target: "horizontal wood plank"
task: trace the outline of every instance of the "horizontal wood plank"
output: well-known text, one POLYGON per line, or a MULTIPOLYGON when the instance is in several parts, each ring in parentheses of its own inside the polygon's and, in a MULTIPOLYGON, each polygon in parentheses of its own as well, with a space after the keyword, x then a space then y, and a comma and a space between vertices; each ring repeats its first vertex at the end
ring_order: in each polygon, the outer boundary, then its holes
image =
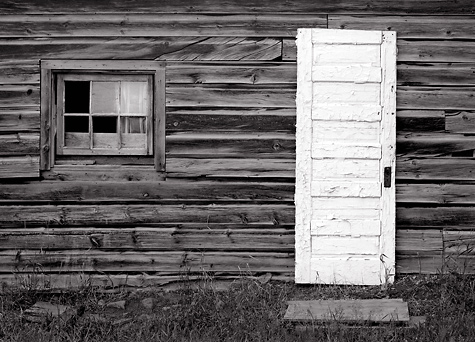
POLYGON ((396 229, 396 254, 400 256, 407 255, 411 255, 416 256, 423 255, 427 256, 431 255, 439 256, 442 252, 444 248, 442 229, 401 229, 396 229))
POLYGON ((474 170, 475 168, 475 160, 460 158, 415 158, 401 157, 397 159, 396 178, 403 180, 425 180, 456 181, 470 181, 475 180, 474 170))
POLYGON ((473 22, 475 17, 471 16, 453 16, 445 17, 425 15, 426 16, 387 16, 365 15, 334 15, 330 14, 328 18, 328 27, 332 29, 369 30, 396 31, 399 38, 432 39, 471 39, 475 33, 473 22))
MULTIPOLYGON (((400 132, 397 136, 397 156, 404 157, 416 156, 425 157, 450 156, 454 153, 475 149, 475 141, 473 137, 460 134, 438 133, 416 133, 400 132)), ((454 161, 454 164, 459 162, 454 161)))
MULTIPOLYGON (((184 132, 217 132, 221 131, 232 132, 270 132, 295 133, 295 126, 296 122, 295 109, 289 108, 250 108, 222 109, 218 108, 205 110, 198 108, 168 108, 166 126, 167 133, 184 132)), ((0 121, 2 117, 0 113, 0 121)))
POLYGON ((371 146, 370 147, 368 143, 366 146, 360 146, 353 144, 344 143, 324 144, 319 144, 314 141, 312 151, 312 159, 333 158, 364 159, 374 159, 379 160, 381 156, 381 147, 376 145, 371 146))
POLYGON ((253 84, 255 85, 276 83, 281 84, 296 84, 296 63, 268 62, 256 62, 252 63, 239 61, 233 62, 210 62, 167 62, 166 77, 167 84, 177 83, 182 84, 211 84, 215 83, 222 84, 228 84, 232 83, 243 84, 253 84))
POLYGON ((471 63, 429 63, 425 62, 418 64, 410 64, 400 63, 397 67, 397 77, 398 85, 431 86, 475 86, 475 64, 471 63))
POLYGON ((475 134, 475 113, 466 111, 456 111, 458 112, 447 113, 445 117, 445 129, 447 132, 454 133, 471 134, 475 134))
POLYGON ((0 179, 17 178, 35 178, 39 177, 39 156, 32 156, 28 155, 26 156, 2 157, 0 159, 0 179))
POLYGON ((9 250, 13 249, 26 250, 64 251, 69 250, 104 250, 113 253, 119 251, 187 251, 197 250, 216 251, 242 251, 294 252, 294 230, 265 228, 249 229, 238 229, 231 226, 227 229, 184 229, 180 227, 170 228, 100 229, 42 229, 23 229, 15 231, 0 231, 0 250, 9 250))
POLYGON ((445 130, 446 112, 443 110, 398 110, 396 113, 396 127, 398 132, 406 131, 409 132, 442 132, 445 130))
MULTIPOLYGON (((414 203, 437 204, 454 204, 475 205, 475 185, 471 184, 429 184, 425 183, 419 184, 403 184, 396 184, 396 203, 414 203)), ((456 168, 457 172, 453 172, 455 178, 458 176, 459 168, 457 161, 452 161, 452 168, 456 168)), ((447 180, 451 180, 449 177, 447 180)))
POLYGON ((291 253, 260 253, 232 252, 228 253, 218 252, 148 252, 144 251, 138 252, 128 251, 115 253, 96 250, 72 250, 65 252, 23 250, 18 254, 18 250, 0 251, 0 272, 6 272, 14 270, 19 273, 31 272, 31 259, 46 272, 144 272, 151 271, 155 272, 176 273, 186 270, 193 272, 203 271, 218 272, 228 272, 235 273, 247 270, 251 272, 282 272, 289 271, 293 266, 294 261, 291 253))
POLYGON ((417 275, 424 274, 441 274, 444 270, 444 261, 441 253, 438 255, 425 255, 421 254, 417 255, 396 255, 396 273, 403 274, 413 274, 417 275))
POLYGON ((417 227, 424 227, 465 226, 473 226, 475 222, 475 212, 472 207, 446 207, 440 206, 438 207, 397 207, 396 214, 396 223, 398 226, 417 227))
POLYGON ((449 2, 442 0, 433 0, 414 2, 410 1, 398 3, 383 1, 366 1, 349 0, 344 2, 322 1, 317 4, 312 0, 272 1, 268 0, 256 2, 252 0, 214 0, 190 5, 189 1, 183 0, 176 0, 172 2, 160 2, 158 6, 155 0, 142 0, 134 2, 133 8, 127 3, 116 2, 112 4, 98 3, 93 0, 82 0, 66 5, 60 0, 52 0, 46 3, 36 0, 13 0, 0 6, 0 14, 24 14, 29 13, 33 14, 50 13, 125 13, 129 12, 140 13, 215 13, 221 14, 278 12, 291 13, 310 13, 314 14, 325 13, 343 13, 360 14, 364 13, 407 14, 472 14, 475 10, 475 5, 469 0, 461 0, 456 3, 449 2))
POLYGON ((35 155, 39 154, 39 133, 18 133, 16 134, 0 134, 0 146, 3 146, 0 150, 0 156, 15 155, 20 155, 31 154, 35 155))
POLYGON ((295 15, 289 14, 230 14, 223 16, 200 14, 185 14, 179 13, 157 14, 97 14, 93 15, 82 13, 74 14, 49 16, 45 15, 17 15, 1 16, 0 21, 0 37, 14 37, 77 36, 81 37, 90 36, 132 36, 137 37, 144 36, 148 37, 160 35, 165 36, 243 36, 247 37, 258 36, 274 37, 291 36, 295 37, 298 27, 327 27, 327 20, 326 15, 304 14, 295 15))
POLYGON ((376 122, 381 120, 381 106, 364 104, 346 104, 342 103, 330 104, 319 104, 314 101, 312 109, 312 119, 322 121, 348 121, 371 122, 376 122))
POLYGON ((248 156, 255 154, 265 153, 269 154, 271 158, 279 156, 286 158, 293 159, 295 155, 295 135, 291 134, 277 133, 264 133, 242 134, 229 132, 225 133, 216 133, 212 134, 188 132, 182 132, 166 136, 166 151, 170 157, 176 157, 187 156, 195 158, 201 155, 212 157, 225 157, 248 156))
POLYGON ((167 88, 166 96, 167 106, 174 107, 263 107, 286 108, 295 108, 295 95, 296 91, 295 86, 269 86, 265 87, 251 86, 230 86, 222 85, 221 87, 217 86, 173 86, 167 88))
POLYGON ((83 37, 71 38, 58 37, 52 38, 20 38, 16 39, 0 38, 0 59, 6 60, 45 59, 147 59, 174 60, 272 60, 281 57, 281 40, 272 38, 217 37, 172 37, 162 36, 160 37, 83 37))
MULTIPOLYGON (((219 158, 215 159, 205 158, 201 159, 185 158, 167 158, 166 178, 195 178, 199 177, 218 178, 277 178, 293 179, 295 172, 295 159, 276 159, 244 158, 240 159, 232 158, 219 158)), ((46 172, 42 172, 42 177, 47 180, 80 181, 156 181, 163 180, 164 175, 155 171, 152 166, 147 167, 141 166, 99 165, 95 168, 90 165, 70 165, 57 165, 50 171, 46 172)))
POLYGON ((12 133, 39 132, 40 122, 40 116, 38 112, 29 110, 19 111, 8 111, 0 110, 0 133, 12 133))
POLYGON ((257 223, 261 224, 265 223, 274 225, 294 222, 294 206, 285 204, 263 205, 199 205, 195 204, 187 205, 162 205, 131 204, 127 205, 67 205, 55 206, 51 205, 39 206, 3 206, 0 215, 0 224, 4 227, 30 227, 47 225, 51 227, 60 225, 77 226, 90 226, 127 225, 198 222, 205 223, 243 223, 250 224, 257 223))
POLYGON ((397 90, 397 109, 421 109, 426 110, 430 109, 469 110, 474 109, 473 94, 475 88, 467 87, 418 87, 400 86, 397 90))
POLYGON ((0 196, 0 202, 7 203, 14 201, 57 202, 67 201, 88 202, 124 202, 163 202, 184 201, 189 202, 199 200, 206 200, 214 202, 227 201, 274 201, 278 202, 293 201, 294 183, 248 182, 235 182, 187 181, 170 179, 162 182, 152 182, 148 183, 138 182, 56 182, 46 181, 22 184, 2 184, 0 196))

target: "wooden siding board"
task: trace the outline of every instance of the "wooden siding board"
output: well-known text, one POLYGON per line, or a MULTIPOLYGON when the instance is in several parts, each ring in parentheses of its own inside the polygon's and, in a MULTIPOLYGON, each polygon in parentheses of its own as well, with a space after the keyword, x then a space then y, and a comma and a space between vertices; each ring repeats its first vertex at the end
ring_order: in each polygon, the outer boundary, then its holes
POLYGON ((39 169, 40 165, 38 156, 32 156, 28 155, 25 156, 0 157, 0 178, 35 178, 39 177, 39 169))
POLYGON ((0 37, 38 37, 51 36, 58 37, 65 36, 69 37, 74 36, 84 37, 89 36, 130 36, 137 37, 144 36, 148 37, 161 35, 162 36, 243 36, 247 37, 258 36, 274 37, 295 36, 298 27, 319 27, 326 28, 327 24, 326 15, 294 14, 230 14, 221 16, 201 14, 185 14, 179 13, 157 14, 96 14, 92 16, 86 13, 47 16, 43 14, 39 15, 9 15, 0 17, 0 37))
POLYGON ((39 132, 40 124, 40 116, 38 112, 25 110, 23 111, 7 111, 0 110, 0 133, 18 133, 35 132, 39 132))
POLYGON ((310 13, 314 14, 329 13, 374 14, 378 13, 385 14, 472 14, 475 10, 475 5, 469 0, 462 0, 455 2, 451 2, 443 0, 428 0, 415 2, 411 1, 398 2, 388 1, 352 0, 337 2, 329 0, 322 0, 317 3, 311 0, 274 1, 268 0, 256 2, 252 0, 213 0, 191 4, 188 0, 176 0, 172 2, 162 1, 158 4, 153 0, 142 0, 134 2, 133 7, 127 2, 116 1, 111 4, 99 3, 93 0, 80 0, 67 5, 60 0, 52 0, 45 2, 38 0, 12 0, 0 6, 0 14, 38 14, 49 13, 53 14, 70 13, 127 13, 132 11, 136 13, 209 13, 224 14, 247 13, 310 13))
MULTIPOLYGON (((216 114, 201 114, 205 112, 198 109, 190 108, 189 110, 181 109, 171 109, 167 110, 167 120, 166 129, 168 133, 189 132, 200 132, 204 133, 225 132, 249 132, 262 132, 295 133, 295 124, 296 120, 295 113, 295 109, 283 109, 280 113, 294 113, 288 116, 280 115, 278 111, 274 111, 275 115, 272 115, 273 110, 269 110, 267 115, 263 115, 256 109, 249 109, 247 114, 245 109, 241 110, 233 110, 225 109, 221 111, 218 109, 208 111, 216 114)), ((0 113, 0 125, 2 122, 2 116, 0 113)))
POLYGON ((180 227, 172 228, 96 229, 65 228, 53 229, 22 229, 14 232, 10 231, 6 232, 0 231, 0 250, 45 250, 49 251, 76 250, 97 250, 114 252, 121 251, 181 251, 204 250, 208 251, 293 252, 294 248, 294 235, 293 230, 261 227, 254 229, 238 229, 231 226, 227 229, 184 229, 180 227))
POLYGON ((412 156, 425 157, 429 157, 446 156, 450 157, 452 153, 475 149, 475 140, 470 136, 466 136, 462 134, 436 133, 412 133, 402 132, 397 135, 397 155, 401 157, 408 157, 412 156))
POLYGON ((0 224, 4 227, 24 227, 41 226, 47 224, 51 227, 60 225, 81 226, 109 225, 114 224, 120 225, 172 223, 200 222, 205 223, 244 223, 248 224, 259 223, 275 224, 276 221, 282 224, 294 222, 294 209, 292 205, 278 203, 271 205, 248 204, 236 205, 199 205, 195 204, 185 205, 134 204, 122 205, 83 205, 3 206, 0 215, 0 224))
POLYGON ((75 59, 127 59, 194 60, 272 60, 281 56, 281 40, 273 38, 216 37, 165 37, 76 37, 20 38, 14 39, 0 38, 0 59, 75 59), (255 54, 264 50, 264 54, 255 54))
POLYGON ((418 180, 445 181, 473 181, 475 178, 473 171, 475 168, 475 160, 466 158, 415 158, 401 157, 397 160, 396 179, 418 180), (456 164, 456 172, 454 172, 454 167, 456 164))
POLYGON ((454 204, 475 205, 475 185, 471 184, 429 184, 425 183, 419 184, 404 183, 402 184, 397 184, 396 190, 397 202, 400 203, 409 203, 414 204, 418 203, 423 204, 437 204, 441 205, 448 204, 454 204))
POLYGON ((423 63, 413 64, 400 63, 398 66, 398 85, 429 86, 475 86, 475 64, 471 63, 433 63, 421 62, 423 63))
POLYGON ((450 207, 438 206, 436 207, 399 207, 395 210, 397 211, 396 220, 398 226, 421 227, 468 226, 473 225, 475 218, 475 214, 472 207, 450 207))
POLYGON ((167 107, 249 107, 284 108, 295 107, 295 86, 250 86, 224 85, 220 86, 214 85, 208 87, 203 85, 193 86, 178 86, 177 85, 167 87, 166 95, 167 107))
POLYGON ((188 202, 205 200, 210 202, 233 201, 242 201, 265 202, 269 201, 285 203, 293 201, 294 183, 270 182, 256 182, 232 181, 224 182, 202 181, 168 180, 163 182, 151 183, 123 182, 58 182, 46 181, 23 184, 1 184, 0 203, 7 204, 13 201, 40 202, 61 202, 65 201, 76 202, 95 202, 100 201, 104 203, 111 202, 165 202, 184 201, 188 202))
POLYGON ((442 132, 445 130, 446 120, 446 112, 443 110, 398 110, 396 113, 396 122, 397 132, 442 132))
POLYGON ((39 147, 40 137, 38 133, 17 133, 15 134, 8 134, 0 135, 0 144, 1 148, 0 152, 0 156, 15 155, 39 155, 39 147))
POLYGON ((445 17, 425 15, 423 16, 388 16, 366 15, 336 15, 330 14, 328 18, 328 27, 332 29, 346 29, 396 31, 399 38, 428 39, 472 39, 475 33, 475 29, 473 23, 475 17, 471 16, 453 16, 445 17))
POLYGON ((35 260, 36 263, 42 265, 42 269, 47 272, 145 272, 149 271, 156 272, 180 273, 185 269, 191 272, 198 272, 202 271, 236 273, 244 271, 255 272, 287 272, 292 270, 294 261, 290 253, 281 253, 257 252, 253 253, 239 252, 172 252, 122 251, 116 252, 93 250, 71 250, 66 253, 57 252, 22 250, 18 258, 16 249, 9 251, 0 251, 0 272, 11 272, 12 268, 18 273, 31 272, 31 260, 35 260))

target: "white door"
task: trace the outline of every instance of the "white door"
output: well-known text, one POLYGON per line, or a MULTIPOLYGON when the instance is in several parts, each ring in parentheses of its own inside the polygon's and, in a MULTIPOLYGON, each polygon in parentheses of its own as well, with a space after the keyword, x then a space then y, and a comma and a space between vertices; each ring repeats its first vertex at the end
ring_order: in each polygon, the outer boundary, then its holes
POLYGON ((299 29, 297 39, 297 121, 296 192, 295 196, 296 212, 296 283, 323 283, 368 285, 393 282, 395 270, 395 129, 396 91, 396 32, 314 29, 299 29))

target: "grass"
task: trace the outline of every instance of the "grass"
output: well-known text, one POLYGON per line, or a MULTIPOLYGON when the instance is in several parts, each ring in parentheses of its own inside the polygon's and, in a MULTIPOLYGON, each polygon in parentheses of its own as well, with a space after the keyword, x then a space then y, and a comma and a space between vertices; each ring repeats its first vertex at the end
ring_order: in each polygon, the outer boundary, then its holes
POLYGON ((397 279, 393 285, 383 288, 376 286, 369 287, 324 285, 298 286, 292 283, 274 282, 263 284, 256 280, 244 278, 234 283, 226 290, 217 290, 212 279, 207 277, 197 286, 186 280, 176 291, 166 292, 159 289, 130 292, 123 291, 111 294, 97 292, 91 288, 61 293, 45 293, 30 289, 7 291, 0 298, 0 341, 102 341, 278 341, 432 341, 475 341, 475 277, 452 274, 432 276, 408 276, 397 279), (393 325, 376 329, 366 326, 354 328, 346 327, 334 322, 324 326, 309 324, 307 331, 299 332, 289 323, 283 321, 287 300, 312 299, 354 299, 359 298, 403 298, 408 303, 411 316, 426 315, 427 323, 417 328, 403 328, 393 325), (67 321, 51 317, 40 323, 26 322, 21 313, 37 301, 47 301, 74 306, 80 314, 67 321), (98 304, 101 300, 106 303, 121 300, 127 300, 127 310, 108 309, 98 304), (155 307, 149 310, 143 308, 139 301, 146 297, 154 297, 155 307))

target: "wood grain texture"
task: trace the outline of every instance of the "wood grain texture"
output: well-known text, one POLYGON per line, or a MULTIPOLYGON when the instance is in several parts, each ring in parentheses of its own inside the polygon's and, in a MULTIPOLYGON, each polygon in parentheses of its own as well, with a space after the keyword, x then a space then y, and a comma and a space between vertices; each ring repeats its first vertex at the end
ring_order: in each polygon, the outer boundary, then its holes
POLYGON ((396 255, 400 256, 404 256, 408 255, 417 256, 423 255, 428 256, 439 256, 444 249, 443 237, 443 233, 442 229, 401 229, 396 229, 396 255))
POLYGON ((389 31, 396 31, 399 38, 428 39, 471 39, 475 33, 473 22, 475 17, 471 16, 455 16, 445 17, 425 15, 423 16, 388 16, 366 15, 334 15, 330 14, 328 18, 328 27, 334 29, 376 30, 389 31))
POLYGON ((37 111, 27 110, 0 110, 0 133, 18 133, 35 132, 39 132, 40 122, 40 116, 37 111))
POLYGON ((414 133, 421 132, 442 132, 445 130, 446 120, 446 111, 442 110, 397 110, 396 113, 396 122, 397 132, 410 132, 414 133))
POLYGON ((430 110, 434 109, 463 110, 470 110, 474 109, 473 96, 474 89, 470 87, 418 87, 400 86, 397 90, 397 105, 398 109, 415 109, 430 110))
POLYGON ((402 63, 398 65, 398 85, 429 86, 475 86, 475 64, 471 63, 429 63, 425 62, 418 64, 410 64, 402 63))
POLYGON ((440 206, 436 207, 398 207, 397 210, 396 221, 399 227, 405 226, 406 227, 455 227, 472 226, 475 218, 473 207, 447 207, 440 206))
POLYGON ((144 251, 136 252, 131 251, 119 252, 93 250, 71 250, 66 253, 57 252, 24 250, 18 255, 16 250, 0 251, 0 272, 7 272, 15 269, 17 273, 30 272, 31 259, 40 265, 45 272, 144 272, 148 271, 178 274, 186 270, 193 272, 205 271, 237 273, 247 270, 251 272, 289 272, 293 267, 293 258, 291 253, 262 253, 231 252, 227 253, 219 252, 148 252, 144 251))
POLYGON ((427 157, 450 156, 454 153, 475 149, 475 142, 472 137, 461 134, 437 133, 408 133, 402 132, 397 135, 397 155, 401 157, 417 156, 422 157, 427 157))
POLYGON ((51 36, 58 37, 65 36, 69 37, 74 36, 132 36, 136 37, 145 36, 149 37, 158 35, 167 36, 243 36, 248 37, 257 36, 276 37, 289 36, 294 37, 298 27, 318 27, 327 28, 327 15, 293 14, 229 14, 220 16, 201 14, 185 14, 179 13, 157 14, 96 14, 92 16, 86 13, 59 15, 50 16, 46 15, 17 15, 1 16, 0 21, 0 37, 38 37, 51 36))
POLYGON ((39 156, 32 156, 28 155, 26 156, 22 156, 0 157, 0 178, 35 178, 39 177, 39 156))
POLYGON ((475 134, 475 113, 466 111, 456 111, 458 112, 447 113, 445 117, 445 129, 447 132, 454 133, 471 134, 475 134))
POLYGON ((33 154, 34 155, 39 155, 39 142, 40 138, 38 133, 18 133, 16 134, 10 134, 0 135, 0 144, 2 147, 0 151, 0 156, 33 154))
POLYGON ((195 204, 169 205, 153 205, 141 204, 119 205, 64 205, 54 206, 50 205, 40 206, 3 206, 0 215, 0 223, 4 227, 30 227, 47 225, 51 227, 60 225, 79 226, 135 225, 140 224, 183 223, 189 222, 200 223, 242 223, 251 224, 255 223, 282 224, 294 222, 294 209, 292 205, 276 204, 270 205, 249 204, 237 205, 199 205, 195 204))
MULTIPOLYGON (((475 10, 475 5, 469 0, 462 0, 455 3, 443 0, 403 1, 397 3, 385 0, 372 1, 368 0, 361 1, 353 0, 340 1, 322 0, 317 3, 310 0, 273 1, 267 0, 256 2, 252 0, 211 0, 203 2, 190 4, 188 0, 177 0, 173 2, 148 0, 134 1, 133 12, 138 13, 218 13, 220 14, 280 12, 289 13, 309 13, 313 14, 330 13, 345 13, 360 14, 364 13, 417 14, 472 14, 475 10)), ((98 3, 93 0, 82 0, 66 5, 60 0, 49 0, 45 2, 38 0, 10 0, 0 6, 0 13, 12 14, 69 13, 126 13, 131 11, 130 2, 114 1, 108 4, 98 3)))
POLYGON ((208 251, 289 252, 294 252, 294 232, 290 229, 260 227, 253 229, 242 229, 229 226, 229 229, 218 229, 210 227, 210 229, 190 229, 180 227, 168 228, 150 228, 116 229, 112 228, 102 229, 70 229, 66 228, 50 229, 23 229, 14 231, 0 232, 0 250, 33 250, 56 251, 60 253, 66 250, 97 250, 114 252, 121 251, 183 251, 204 250, 208 251))
POLYGON ((409 313, 407 303, 399 299, 360 299, 358 300, 318 300, 296 301, 288 301, 289 305, 283 319, 298 322, 330 322, 334 321, 343 323, 346 322, 409 322, 409 313))
MULTIPOLYGON (((218 132, 265 132, 288 133, 295 133, 295 109, 287 108, 278 109, 252 108, 221 109, 219 108, 207 110, 193 108, 168 108, 167 113, 166 131, 170 134, 177 132, 213 133, 218 132)), ((1 113, 0 116, 0 125, 2 121, 1 113)))
POLYGON ((204 85, 200 85, 190 86, 171 86, 167 88, 166 95, 167 106, 172 107, 253 107, 280 108, 295 108, 295 86, 290 85, 286 86, 280 85, 269 86, 223 85, 212 85, 208 86, 204 85))
POLYGON ((396 179, 443 181, 471 181, 475 180, 475 175, 474 171, 475 165, 475 160, 462 158, 419 158, 401 157, 397 159, 396 179), (456 164, 456 172, 454 172, 454 167, 456 164))
POLYGON ((167 62, 166 76, 167 78, 167 84, 175 83, 188 84, 211 84, 215 83, 220 84, 251 84, 255 85, 276 83, 279 84, 296 84, 296 63, 270 62, 241 62, 243 61, 227 62, 218 61, 210 62, 167 62))
POLYGON ((196 181, 176 180, 170 179, 165 181, 153 183, 121 182, 59 182, 47 181, 23 184, 3 184, 0 196, 0 202, 7 203, 14 201, 34 201, 38 203, 47 202, 95 202, 99 201, 103 203, 112 202, 146 202, 163 203, 180 201, 189 203, 195 201, 207 201, 216 202, 231 201, 240 202, 244 201, 261 202, 271 201, 281 203, 293 201, 294 183, 262 182, 247 182, 241 181, 229 182, 196 181))
POLYGON ((83 37, 72 38, 68 37, 42 38, 20 38, 14 39, 0 38, 0 58, 6 60, 17 59, 21 60, 28 59, 142 59, 179 60, 272 60, 281 56, 281 40, 272 38, 217 37, 179 37, 161 36, 157 37, 83 37))
POLYGON ((187 156, 196 158, 202 155, 210 157, 224 157, 249 156, 256 154, 267 153, 271 158, 280 157, 292 159, 295 157, 295 137, 293 134, 275 133, 242 134, 233 132, 208 134, 188 132, 183 132, 170 135, 168 135, 166 141, 166 151, 170 157, 180 157, 187 156))
POLYGON ((413 203, 438 204, 442 205, 447 204, 454 204, 475 205, 475 186, 472 184, 409 184, 402 183, 404 184, 397 184, 396 191, 398 203, 413 203))
MULTIPOLYGON (((166 178, 195 178, 199 177, 216 178, 272 178, 293 179, 295 176, 295 160, 291 159, 231 158, 206 158, 202 159, 182 158, 168 158, 166 178)), ((53 170, 41 173, 43 177, 48 180, 77 181, 156 181, 163 180, 163 176, 158 173, 151 167, 140 166, 99 165, 93 168, 89 165, 82 164, 78 165, 67 164, 65 165, 57 165, 53 170)))

